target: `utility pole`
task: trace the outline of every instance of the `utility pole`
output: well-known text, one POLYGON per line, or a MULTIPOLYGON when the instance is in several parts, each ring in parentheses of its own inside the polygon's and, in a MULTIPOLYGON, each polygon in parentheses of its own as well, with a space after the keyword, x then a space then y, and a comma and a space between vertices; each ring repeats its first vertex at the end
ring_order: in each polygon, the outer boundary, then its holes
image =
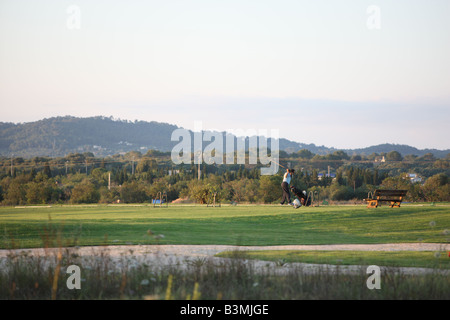
POLYGON ((202 153, 200 150, 199 154, 198 169, 198 180, 201 180, 201 169, 202 157, 202 153))
POLYGON ((86 175, 88 175, 88 162, 86 158, 85 162, 86 168, 86 175))
POLYGON ((67 177, 68 165, 68 161, 66 161, 65 164, 65 173, 67 177))
POLYGON ((108 190, 110 190, 111 186, 111 174, 112 173, 108 172, 108 190))

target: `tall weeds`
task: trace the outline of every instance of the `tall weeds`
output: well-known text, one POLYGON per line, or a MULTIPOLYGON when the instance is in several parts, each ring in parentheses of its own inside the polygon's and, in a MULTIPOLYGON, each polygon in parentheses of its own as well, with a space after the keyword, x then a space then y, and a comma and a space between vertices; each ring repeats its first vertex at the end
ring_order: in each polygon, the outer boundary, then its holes
POLYGON ((212 300, 221 299, 230 300, 340 299, 448 299, 450 295, 450 277, 437 268, 431 273, 423 275, 414 275, 404 274, 393 268, 384 270, 381 276, 381 290, 371 290, 366 287, 367 273, 363 268, 358 272, 349 274, 338 268, 332 272, 324 267, 312 272, 301 266, 295 267, 285 263, 277 263, 261 268, 245 259, 241 253, 237 252, 230 258, 217 259, 201 258, 168 264, 163 267, 157 262, 149 263, 134 255, 132 250, 118 257, 111 255, 105 238, 105 245, 99 250, 92 250, 92 254, 80 253, 81 248, 74 246, 62 246, 67 243, 74 244, 76 240, 69 242, 62 240, 60 230, 49 224, 42 234, 43 248, 31 254, 30 250, 19 250, 12 248, 5 257, 0 257, 0 300, 17 299, 23 300, 36 299, 42 300, 59 299, 126 299, 195 300, 199 299, 212 300), (70 265, 80 266, 81 289, 69 289, 66 283, 69 276, 66 271, 70 265))
POLYGON ((106 249, 86 260, 76 255, 76 250, 61 250, 42 256, 31 255, 25 251, 19 252, 13 251, 2 262, 0 277, 0 299, 149 299, 205 299, 210 300, 219 299, 262 300, 309 299, 447 299, 450 295, 450 281, 448 276, 437 272, 424 275, 407 275, 394 270, 387 270, 382 274, 380 290, 369 290, 366 285, 367 276, 362 269, 360 273, 349 274, 321 269, 314 273, 306 272, 300 267, 291 269, 281 275, 277 271, 281 266, 273 266, 258 270, 247 261, 240 259, 224 259, 219 262, 208 259, 201 264, 191 265, 186 268, 176 265, 161 269, 147 264, 132 264, 133 257, 122 257, 118 260, 109 256, 106 249), (78 264, 81 268, 81 289, 68 289, 66 285, 66 269, 69 264, 78 264))

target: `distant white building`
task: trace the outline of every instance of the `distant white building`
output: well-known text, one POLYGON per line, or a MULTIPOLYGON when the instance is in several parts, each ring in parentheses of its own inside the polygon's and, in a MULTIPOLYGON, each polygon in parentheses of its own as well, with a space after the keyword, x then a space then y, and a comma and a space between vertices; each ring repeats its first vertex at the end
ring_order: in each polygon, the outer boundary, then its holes
POLYGON ((330 177, 334 179, 336 178, 336 174, 332 173, 328 174, 319 173, 318 176, 318 180, 320 180, 324 177, 330 177))
POLYGON ((386 162, 385 157, 386 156, 378 156, 376 157, 375 157, 374 161, 377 162, 382 162, 382 163, 386 162))
POLYGON ((414 173, 409 173, 406 175, 407 179, 409 179, 411 183, 422 182, 422 178, 416 174, 414 173))

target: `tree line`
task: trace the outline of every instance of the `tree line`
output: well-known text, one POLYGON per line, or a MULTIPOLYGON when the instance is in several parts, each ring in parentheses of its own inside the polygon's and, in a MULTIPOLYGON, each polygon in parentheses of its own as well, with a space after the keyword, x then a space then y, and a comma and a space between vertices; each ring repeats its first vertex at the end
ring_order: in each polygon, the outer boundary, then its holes
POLYGON ((360 201, 377 188, 402 189, 408 190, 407 201, 450 201, 450 156, 438 160, 431 154, 418 157, 413 155, 403 156, 394 151, 386 154, 360 155, 349 155, 342 151, 338 151, 325 155, 316 155, 307 150, 301 150, 295 153, 280 152, 280 169, 277 175, 268 176, 260 175, 260 165, 200 165, 200 174, 198 166, 193 164, 175 165, 171 162, 170 153, 150 150, 145 154, 135 151, 108 157, 96 157, 91 153, 71 153, 64 157, 0 158, 0 200, 3 205, 86 203, 150 203, 161 194, 165 195, 168 201, 189 201, 199 203, 209 203, 215 197, 216 201, 231 203, 276 203, 280 200, 282 176, 287 167, 297 169, 291 184, 302 190, 318 192, 321 199, 329 201, 360 201), (418 179, 413 181, 411 174, 418 179))

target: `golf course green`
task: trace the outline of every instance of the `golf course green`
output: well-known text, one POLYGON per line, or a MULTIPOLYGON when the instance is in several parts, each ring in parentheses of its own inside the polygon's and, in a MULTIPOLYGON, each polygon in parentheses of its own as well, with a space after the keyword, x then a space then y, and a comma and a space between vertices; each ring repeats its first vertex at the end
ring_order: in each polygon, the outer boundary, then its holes
POLYGON ((219 207, 209 207, 197 205, 171 205, 164 207, 149 205, 100 205, 0 207, 0 248, 30 248, 50 246, 75 246, 137 244, 213 244, 236 245, 262 245, 329 244, 366 244, 411 242, 448 243, 450 236, 450 205, 410 205, 406 204, 399 208, 382 207, 370 210, 363 205, 303 207, 296 209, 288 206, 270 205, 223 205, 219 207))

